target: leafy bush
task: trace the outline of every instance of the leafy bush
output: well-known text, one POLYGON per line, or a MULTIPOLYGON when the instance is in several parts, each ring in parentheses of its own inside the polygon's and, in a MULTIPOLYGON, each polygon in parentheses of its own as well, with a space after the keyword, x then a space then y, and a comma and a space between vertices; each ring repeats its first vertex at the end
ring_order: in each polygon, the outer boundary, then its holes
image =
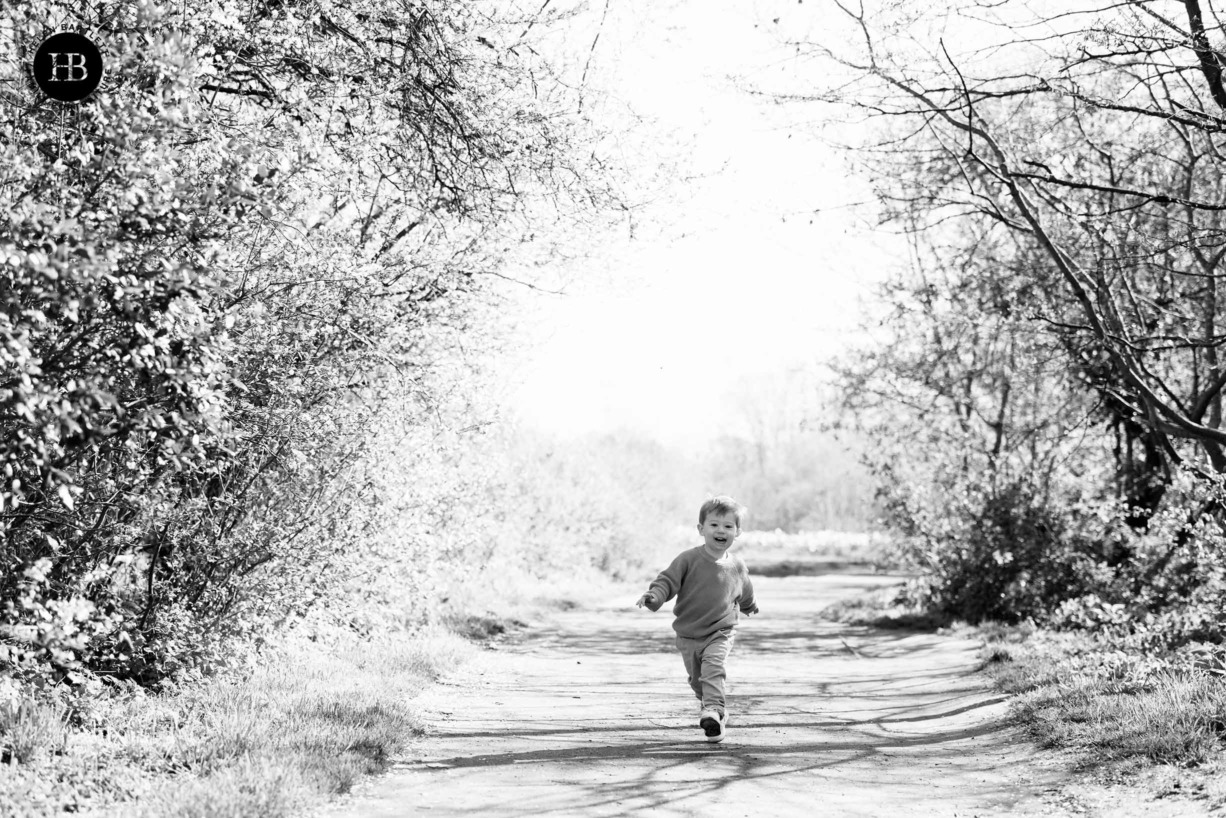
POLYGON ((1220 645, 1226 644, 1226 536, 1218 511, 1226 497, 1223 477, 1184 468, 1176 474, 1159 509, 1139 531, 1127 524, 1127 508, 1107 504, 1092 514, 1083 506, 1050 507, 1024 486, 1013 484, 998 492, 965 491, 957 502, 934 510, 915 504, 915 495, 898 495, 897 512, 908 514, 909 535, 902 553, 926 571, 912 598, 936 609, 973 622, 989 619, 1012 623, 1028 618, 1057 628, 1089 631, 1107 637, 1119 648, 1166 657, 1179 665, 1212 669, 1222 661, 1220 645), (1176 662, 1179 650, 1192 651, 1176 662))
POLYGON ((1144 530, 1129 533, 1119 546, 1129 557, 1110 569, 1111 582, 1098 582, 1093 592, 1066 600, 1053 614, 1052 625, 1100 632, 1133 649, 1165 654, 1189 645, 1222 645, 1226 640, 1226 536, 1220 516, 1226 489, 1223 477, 1185 468, 1176 473, 1160 508, 1144 530))
POLYGON ((920 603, 975 624, 986 619, 1010 623, 1028 619, 1044 619, 1060 602, 1082 594, 1094 575, 1092 567, 1098 552, 1094 536, 1102 532, 1090 531, 1070 513, 1057 510, 1027 483, 1019 480, 998 486, 966 487, 957 499, 939 510, 935 516, 920 513, 911 518, 911 535, 904 548, 904 556, 924 569, 927 581, 917 586, 920 603))
POLYGON ((350 579, 352 540, 370 520, 375 492, 364 471, 373 428, 394 412, 410 425, 432 425, 455 377, 453 349, 482 350, 499 324, 485 322, 491 277, 549 209, 587 213, 604 201, 572 139, 581 127, 572 98, 530 47, 492 50, 482 43, 522 36, 524 28, 451 0, 403 5, 384 0, 239 6, 211 0, 168 11, 151 2, 88 7, 62 2, 14 9, 0 36, 10 50, 39 39, 46 19, 63 19, 93 32, 107 58, 107 80, 63 125, 60 111, 15 82, 0 138, 0 165, 9 169, 0 189, 0 447, 0 603, 7 640, 0 671, 62 680, 77 666, 146 683, 227 663, 226 638, 259 634, 350 579))

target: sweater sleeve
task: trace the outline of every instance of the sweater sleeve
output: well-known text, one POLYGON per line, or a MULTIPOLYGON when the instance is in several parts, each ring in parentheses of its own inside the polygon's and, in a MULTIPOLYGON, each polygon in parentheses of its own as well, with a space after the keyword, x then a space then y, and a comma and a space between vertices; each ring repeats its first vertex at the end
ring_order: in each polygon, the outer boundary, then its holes
POLYGON ((654 604, 647 602, 647 607, 654 612, 659 610, 662 605, 676 595, 686 574, 687 563, 684 553, 677 556, 667 568, 659 574, 655 580, 651 583, 648 590, 655 599, 654 604))
POLYGON ((739 607, 741 612, 748 615, 757 611, 757 607, 752 583, 749 577, 748 568, 744 561, 740 559, 740 568, 742 583, 742 590, 739 607))

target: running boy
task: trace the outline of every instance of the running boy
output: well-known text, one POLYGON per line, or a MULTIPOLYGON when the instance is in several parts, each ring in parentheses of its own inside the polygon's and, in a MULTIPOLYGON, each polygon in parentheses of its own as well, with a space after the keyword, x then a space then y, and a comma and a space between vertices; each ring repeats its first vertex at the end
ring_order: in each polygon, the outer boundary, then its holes
POLYGON ((697 528, 704 541, 702 545, 682 552, 652 583, 636 604, 654 612, 676 595, 673 627, 677 634, 676 642, 683 659, 691 688, 702 703, 699 721, 710 743, 722 741, 725 735, 726 716, 725 697, 726 661, 733 645, 739 611, 748 615, 758 612, 747 568, 740 556, 727 554, 740 531, 740 523, 744 508, 729 496, 718 496, 707 501, 700 508, 697 528))

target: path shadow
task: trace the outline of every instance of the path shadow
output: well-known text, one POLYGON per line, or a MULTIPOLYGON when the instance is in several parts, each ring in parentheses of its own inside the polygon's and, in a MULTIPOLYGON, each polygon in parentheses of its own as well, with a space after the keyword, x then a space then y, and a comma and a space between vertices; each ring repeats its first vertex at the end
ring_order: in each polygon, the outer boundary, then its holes
MULTIPOLYGON (((773 780, 771 787, 803 792, 812 785, 813 774, 879 758, 885 762, 921 749, 927 762, 953 762, 965 755, 965 747, 955 744, 969 740, 1009 741, 1011 729, 996 722, 914 735, 873 732, 869 729, 899 720, 881 719, 842 724, 820 721, 785 723, 802 734, 812 729, 814 738, 774 746, 745 742, 709 744, 693 738, 677 741, 628 741, 444 758, 397 765, 399 769, 423 775, 444 775, 450 770, 469 768, 512 768, 519 764, 553 765, 569 787, 582 789, 583 800, 576 802, 574 792, 563 805, 550 793, 510 804, 500 800, 495 810, 501 815, 573 814, 575 803, 583 803, 585 813, 621 804, 634 814, 648 814, 666 807, 698 814, 718 803, 720 790, 735 783, 773 780), (614 763, 621 769, 640 770, 631 780, 595 781, 565 771, 603 762, 614 763)), ((1004 786, 986 794, 1006 803, 1017 796, 1004 786)), ((741 731, 772 726, 770 722, 749 719, 736 728, 741 731)), ((586 729, 574 735, 580 740, 590 732, 586 729)), ((932 716, 939 718, 964 709, 932 716)), ((993 764, 978 769, 996 769, 993 764)), ((1001 768, 1012 762, 1001 760, 1001 768)))
MULTIPOLYGON (((713 753, 736 757, 744 756, 760 759, 834 750, 868 752, 884 748, 930 747, 956 741, 994 735, 1010 729, 1000 724, 992 723, 965 728, 914 735, 900 734, 865 736, 859 739, 806 741, 790 743, 785 746, 769 746, 745 742, 712 744, 696 742, 693 738, 680 741, 648 742, 630 742, 591 747, 568 747, 539 750, 456 757, 394 765, 403 768, 486 767, 530 761, 571 761, 600 758, 637 759, 648 753, 654 757, 687 760, 713 753)), ((848 723, 826 722, 798 723, 792 719, 785 723, 789 727, 822 730, 891 723, 901 720, 881 719, 848 723)), ((774 726, 768 722, 738 720, 737 731, 774 726)), ((578 737, 585 736, 594 731, 588 727, 580 731, 566 731, 578 737)), ((464 734, 447 734, 451 738, 464 737, 464 734)), ((624 727, 615 732, 626 732, 624 727)))
MULTIPOLYGON (((790 701, 797 700, 813 704, 814 694, 799 694, 794 696, 774 695, 768 697, 736 696, 739 710, 734 719, 736 730, 773 729, 804 730, 827 730, 869 726, 886 727, 893 725, 924 723, 957 716, 1006 701, 1008 696, 995 696, 960 705, 953 703, 964 700, 966 696, 953 696, 935 701, 924 700, 924 708, 944 707, 941 711, 907 715, 907 709, 895 706, 858 708, 856 712, 864 713, 881 712, 882 715, 864 718, 821 717, 809 708, 789 705, 790 701), (769 705, 772 711, 763 712, 762 708, 769 705)), ((529 727, 522 720, 509 729, 485 729, 470 732, 448 731, 436 734, 450 739, 504 737, 547 738, 571 737, 578 741, 599 734, 635 734, 676 728, 676 723, 664 723, 648 717, 613 719, 602 718, 565 720, 562 727, 550 728, 529 727)), ((993 729, 1006 729, 1009 725, 1005 723, 994 723, 993 729)), ((949 736, 932 739, 931 744, 950 740, 949 736)))

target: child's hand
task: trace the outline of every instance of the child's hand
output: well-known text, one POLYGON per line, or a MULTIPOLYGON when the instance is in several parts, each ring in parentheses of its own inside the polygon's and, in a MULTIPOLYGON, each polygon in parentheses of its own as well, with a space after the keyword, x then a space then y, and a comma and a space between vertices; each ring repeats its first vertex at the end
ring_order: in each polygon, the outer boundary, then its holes
POLYGON ((755 603, 751 610, 744 611, 748 615, 759 614, 759 608, 755 603))
POLYGON ((655 599, 654 595, 647 591, 636 603, 637 607, 641 608, 645 605, 655 604, 655 599))

